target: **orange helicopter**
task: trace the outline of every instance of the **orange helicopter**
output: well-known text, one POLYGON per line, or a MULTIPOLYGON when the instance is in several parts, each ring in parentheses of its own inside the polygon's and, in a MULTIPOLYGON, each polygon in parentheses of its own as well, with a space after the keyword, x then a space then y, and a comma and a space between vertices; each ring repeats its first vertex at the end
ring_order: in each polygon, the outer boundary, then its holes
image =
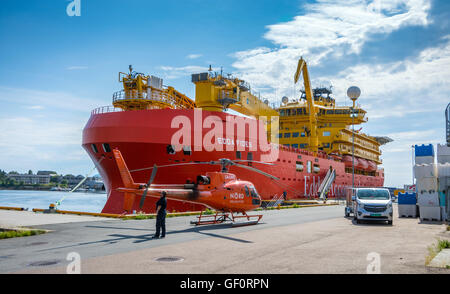
POLYGON ((152 167, 138 170, 153 170, 148 183, 135 183, 119 149, 114 149, 113 152, 123 183, 125 187, 117 188, 117 190, 124 193, 124 211, 129 213, 131 212, 136 196, 141 196, 139 208, 143 208, 146 196, 155 197, 159 197, 163 191, 167 192, 166 197, 171 199, 203 204, 217 211, 214 215, 204 215, 203 210, 197 220, 190 223, 197 225, 213 224, 222 223, 228 220, 235 225, 239 225, 236 220, 242 218, 246 218, 249 222, 242 225, 257 224, 261 219, 263 215, 248 215, 247 212, 257 209, 261 206, 261 198, 254 186, 251 182, 237 179, 235 175, 228 172, 228 166, 235 166, 257 172, 275 180, 279 180, 278 178, 269 174, 252 167, 235 163, 240 161, 244 162, 254 162, 264 164, 273 165, 269 163, 247 160, 238 160, 234 161, 227 159, 221 159, 218 161, 184 163, 159 166, 155 165, 152 167), (177 184, 152 184, 156 176, 158 168, 170 167, 180 165, 190 165, 193 164, 204 164, 221 165, 221 172, 207 172, 206 175, 197 175, 197 183, 177 184), (256 218, 255 222, 250 220, 256 218), (243 215, 235 215, 239 213, 243 215))

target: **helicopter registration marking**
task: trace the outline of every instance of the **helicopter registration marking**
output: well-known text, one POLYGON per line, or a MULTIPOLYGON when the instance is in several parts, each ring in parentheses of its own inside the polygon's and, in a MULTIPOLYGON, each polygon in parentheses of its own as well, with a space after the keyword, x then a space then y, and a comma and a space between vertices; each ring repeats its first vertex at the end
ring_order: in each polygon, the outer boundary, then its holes
POLYGON ((239 200, 244 199, 244 194, 236 192, 235 193, 231 193, 230 195, 230 199, 239 200))

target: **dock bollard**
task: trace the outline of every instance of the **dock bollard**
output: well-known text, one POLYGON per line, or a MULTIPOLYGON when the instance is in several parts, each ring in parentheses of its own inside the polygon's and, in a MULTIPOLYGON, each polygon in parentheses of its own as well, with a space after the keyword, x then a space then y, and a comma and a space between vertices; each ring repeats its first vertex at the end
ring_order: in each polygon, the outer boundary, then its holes
POLYGON ((43 213, 54 213, 58 212, 56 210, 56 205, 52 203, 52 204, 49 205, 49 209, 43 211, 43 213))

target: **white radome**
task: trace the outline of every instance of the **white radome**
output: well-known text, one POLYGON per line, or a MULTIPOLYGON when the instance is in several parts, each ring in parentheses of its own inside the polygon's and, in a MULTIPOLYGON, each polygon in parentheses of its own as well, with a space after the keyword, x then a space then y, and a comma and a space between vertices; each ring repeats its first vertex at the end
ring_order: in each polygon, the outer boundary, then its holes
POLYGON ((356 87, 357 86, 353 86, 351 87, 347 90, 347 94, 350 99, 358 99, 360 97, 361 93, 361 92, 360 88, 356 87))

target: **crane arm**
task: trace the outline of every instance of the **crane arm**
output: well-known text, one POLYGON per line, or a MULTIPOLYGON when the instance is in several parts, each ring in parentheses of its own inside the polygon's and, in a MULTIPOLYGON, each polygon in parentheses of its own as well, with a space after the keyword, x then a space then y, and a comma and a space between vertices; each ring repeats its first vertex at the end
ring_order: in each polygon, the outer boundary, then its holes
POLYGON ((311 132, 310 137, 310 142, 309 147, 315 154, 318 150, 317 121, 317 112, 315 107, 314 102, 311 84, 306 62, 303 58, 300 58, 294 78, 295 85, 299 80, 301 74, 303 73, 303 77, 306 97, 308 105, 309 113, 309 119, 311 132))

